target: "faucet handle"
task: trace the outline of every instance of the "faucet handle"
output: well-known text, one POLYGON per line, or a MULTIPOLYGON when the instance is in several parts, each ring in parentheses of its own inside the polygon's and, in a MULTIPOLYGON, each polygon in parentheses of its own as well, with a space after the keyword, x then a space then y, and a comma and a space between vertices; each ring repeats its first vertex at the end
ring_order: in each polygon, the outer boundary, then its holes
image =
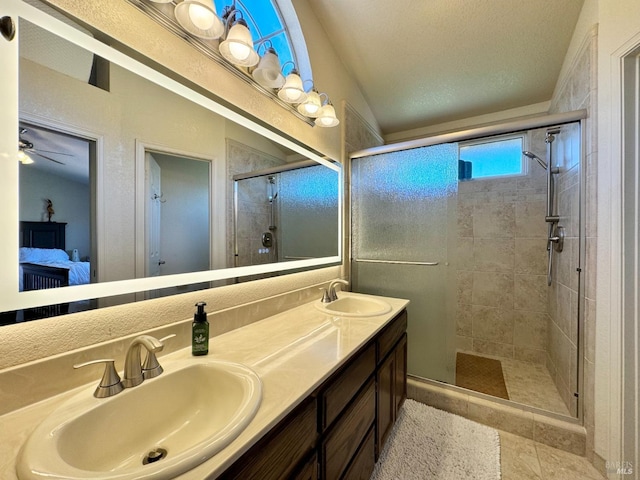
MULTIPOLYGON (((146 379, 154 378, 160 375, 163 371, 163 369, 159 363, 157 359, 155 351, 148 351, 144 362, 142 366, 142 370, 143 378, 146 379)), ((164 347, 164 342, 176 336, 176 334, 172 334, 158 340, 164 347)))
POLYGON ((318 288, 323 291, 322 299, 320 301, 323 303, 330 303, 331 301, 331 299, 327 288, 322 287, 318 288))
POLYGON ((98 359, 74 365, 73 368, 76 369, 100 363, 105 363, 105 369, 100 383, 94 392, 94 397, 99 398, 106 398, 120 393, 124 388, 121 379, 116 370, 115 367, 114 359, 98 359))

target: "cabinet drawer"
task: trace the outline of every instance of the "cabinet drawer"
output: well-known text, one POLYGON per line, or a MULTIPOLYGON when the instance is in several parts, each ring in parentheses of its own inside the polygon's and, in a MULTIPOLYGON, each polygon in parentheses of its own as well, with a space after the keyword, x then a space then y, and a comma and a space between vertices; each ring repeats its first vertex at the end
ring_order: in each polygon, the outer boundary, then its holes
POLYGON ((332 381, 328 387, 321 392, 320 399, 321 431, 323 431, 332 424, 335 419, 361 388, 374 371, 376 362, 375 357, 375 345, 371 344, 346 368, 338 374, 336 379, 332 381))
POLYGON ((396 343, 405 332, 407 328, 407 313, 404 309, 384 330, 380 335, 377 342, 378 352, 377 360, 378 364, 383 361, 387 354, 389 353, 396 343))
POLYGON ((372 427, 366 437, 354 459, 344 476, 342 480, 369 480, 374 469, 375 465, 375 428, 372 427))
POLYGON ((321 459, 322 479, 331 480, 340 478, 356 452, 362 441, 373 424, 375 417, 375 381, 371 379, 342 417, 339 422, 335 425, 321 445, 321 459))
POLYGON ((272 480, 289 479, 304 457, 308 455, 315 447, 317 439, 317 411, 315 398, 310 398, 301 405, 247 452, 226 471, 221 475, 220 479, 231 479, 246 480, 250 479, 263 480, 272 480))

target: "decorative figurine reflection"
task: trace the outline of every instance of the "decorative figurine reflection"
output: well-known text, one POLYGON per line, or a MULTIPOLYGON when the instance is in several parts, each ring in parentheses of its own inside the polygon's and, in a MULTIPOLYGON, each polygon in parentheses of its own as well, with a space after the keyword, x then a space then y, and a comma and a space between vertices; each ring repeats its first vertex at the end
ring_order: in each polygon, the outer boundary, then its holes
POLYGON ((55 212, 53 207, 53 203, 52 200, 48 199, 46 199, 46 209, 49 223, 50 221, 51 223, 51 219, 55 212))

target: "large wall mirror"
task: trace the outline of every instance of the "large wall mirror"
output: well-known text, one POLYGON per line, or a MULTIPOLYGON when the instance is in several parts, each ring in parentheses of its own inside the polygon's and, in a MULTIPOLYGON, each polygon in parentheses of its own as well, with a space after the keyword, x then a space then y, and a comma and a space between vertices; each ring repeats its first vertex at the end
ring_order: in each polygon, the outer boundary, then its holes
POLYGON ((37 317, 59 314, 115 303, 178 293, 298 269, 333 264, 340 261, 341 187, 340 165, 247 119, 137 61, 95 40, 90 34, 58 14, 51 15, 17 0, 10 0, 2 13, 18 19, 18 34, 14 42, 1 41, 0 61, 17 71, 18 85, 12 75, 2 75, 3 105, 18 105, 0 112, 1 195, 10 213, 0 236, 2 306, 4 324, 25 319, 27 309, 37 317), (314 219, 308 230, 300 219, 314 219))

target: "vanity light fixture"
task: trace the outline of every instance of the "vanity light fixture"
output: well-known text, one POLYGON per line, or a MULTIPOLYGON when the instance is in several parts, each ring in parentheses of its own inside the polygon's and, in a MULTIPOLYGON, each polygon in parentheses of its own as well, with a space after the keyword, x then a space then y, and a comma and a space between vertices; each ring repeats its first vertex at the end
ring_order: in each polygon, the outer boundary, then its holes
POLYGON ((226 60, 235 65, 243 67, 251 67, 257 65, 260 59, 254 48, 252 37, 246 22, 242 17, 242 13, 233 6, 226 8, 223 17, 225 20, 228 31, 225 40, 220 43, 219 48, 220 53, 226 60))
MULTIPOLYGON (((304 89, 302 80, 294 66, 290 73, 286 76, 284 85, 282 87, 278 92, 278 97, 282 100, 290 104, 298 104, 304 102, 307 96, 307 95, 304 89)), ((294 62, 288 62, 283 66, 283 70, 286 65, 294 62)))
POLYGON ((253 78, 257 83, 266 88, 273 89, 279 89, 284 85, 285 81, 284 75, 281 72, 279 60, 277 53, 273 47, 267 47, 257 66, 252 73, 253 78))
POLYGON ((320 127, 333 127, 338 125, 339 121, 336 116, 335 109, 331 103, 328 100, 320 110, 320 111, 315 121, 315 124, 320 127))
POLYGON ((18 159, 21 164, 33 164, 34 160, 22 150, 19 150, 17 155, 18 159))
MULTIPOLYGON (((175 18, 182 28, 191 34, 202 39, 213 40, 220 38, 224 33, 225 29, 222 20, 216 14, 215 8, 213 0, 185 0, 175 6, 174 12, 175 18)), ((169 3, 165 1, 150 0, 159 3, 169 3)))
POLYGON ((310 118, 314 118, 318 116, 322 107, 321 95, 326 95, 325 93, 319 94, 315 88, 307 93, 307 97, 303 103, 299 104, 297 108, 300 113, 310 118))
POLYGON ((314 88, 307 92, 293 61, 288 61, 281 68, 278 54, 267 37, 257 40, 258 48, 254 48, 254 42, 245 18, 253 18, 250 12, 244 12, 238 9, 235 0, 225 7, 221 18, 217 15, 214 0, 127 0, 169 30, 183 38, 203 53, 258 89, 277 103, 308 124, 329 127, 339 124, 335 111, 326 94, 321 94, 314 88), (284 76, 285 66, 290 63, 294 66, 288 75, 284 76), (259 55, 260 46, 266 47, 263 56, 259 55), (327 98, 323 104, 322 95, 327 98), (216 49, 216 40, 220 41, 216 49))

